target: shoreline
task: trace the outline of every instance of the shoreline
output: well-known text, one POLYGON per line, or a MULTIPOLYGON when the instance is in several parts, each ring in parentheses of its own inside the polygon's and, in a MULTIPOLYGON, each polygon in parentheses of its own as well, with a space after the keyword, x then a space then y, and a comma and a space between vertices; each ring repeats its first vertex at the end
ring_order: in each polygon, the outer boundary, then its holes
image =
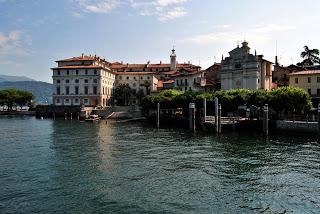
POLYGON ((12 115, 13 116, 36 116, 36 111, 11 111, 13 112, 5 111, 0 111, 0 116, 12 115))
MULTIPOLYGON (((318 127, 318 122, 313 122, 285 120, 269 120, 270 124, 270 128, 271 134, 278 133, 295 133, 293 132, 304 134, 315 134, 319 133, 318 127)), ((236 132, 240 133, 248 131, 253 129, 259 132, 263 133, 260 126, 262 126, 256 123, 260 121, 251 121, 252 125, 249 120, 245 123, 237 124, 236 126, 224 125, 222 133, 236 132)), ((101 122, 109 122, 122 123, 147 122, 149 125, 149 127, 154 127, 156 130, 155 118, 145 117, 139 117, 137 118, 115 119, 102 119, 101 122)), ((172 120, 172 118, 165 120, 160 120, 160 129, 165 128, 180 129, 178 128, 188 129, 188 124, 187 119, 182 121, 178 120, 172 120)), ((37 119, 35 111, 20 111, 16 112, 0 112, 0 116, 28 116, 33 117, 33 116, 37 119)), ((214 126, 212 125, 207 126, 202 124, 197 123, 196 127, 195 132, 205 132, 219 134, 214 132, 214 126)), ((60 117, 56 119, 59 121, 79 121, 75 118, 72 120, 69 117, 67 120, 60 117)), ((55 120, 52 118, 44 118, 46 119, 55 120)), ((82 120, 78 120, 81 122, 83 122, 82 120)))

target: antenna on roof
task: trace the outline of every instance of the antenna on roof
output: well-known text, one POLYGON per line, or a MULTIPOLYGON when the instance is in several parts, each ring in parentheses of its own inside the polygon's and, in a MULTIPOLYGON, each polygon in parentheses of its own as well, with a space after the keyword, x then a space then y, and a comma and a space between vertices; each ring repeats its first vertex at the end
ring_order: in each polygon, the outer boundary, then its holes
POLYGON ((275 61, 275 65, 278 66, 279 65, 278 61, 279 63, 278 58, 278 50, 277 39, 276 42, 276 50, 275 61))
POLYGON ((216 63, 216 56, 214 56, 214 63, 216 63))

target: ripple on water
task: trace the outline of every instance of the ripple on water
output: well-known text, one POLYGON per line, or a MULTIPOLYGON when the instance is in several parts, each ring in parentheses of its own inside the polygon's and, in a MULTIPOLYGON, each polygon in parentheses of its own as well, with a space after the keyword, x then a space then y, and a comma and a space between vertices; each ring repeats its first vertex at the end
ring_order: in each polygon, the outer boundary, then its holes
POLYGON ((276 136, 266 140, 253 134, 228 134, 217 137, 209 135, 193 134, 186 130, 154 129, 139 123, 107 123, 90 124, 66 121, 37 120, 27 117, 8 118, 3 116, 0 120, 0 147, 0 213, 162 213, 319 213, 320 190, 320 145, 310 136, 276 136))

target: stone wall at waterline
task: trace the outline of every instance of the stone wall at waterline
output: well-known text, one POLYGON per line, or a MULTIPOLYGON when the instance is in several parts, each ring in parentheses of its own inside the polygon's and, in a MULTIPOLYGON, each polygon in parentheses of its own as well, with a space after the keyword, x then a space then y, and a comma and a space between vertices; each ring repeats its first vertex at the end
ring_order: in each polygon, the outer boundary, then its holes
POLYGON ((276 123, 277 129, 282 130, 295 131, 312 132, 318 132, 318 122, 313 122, 295 121, 291 121, 277 120, 276 123))

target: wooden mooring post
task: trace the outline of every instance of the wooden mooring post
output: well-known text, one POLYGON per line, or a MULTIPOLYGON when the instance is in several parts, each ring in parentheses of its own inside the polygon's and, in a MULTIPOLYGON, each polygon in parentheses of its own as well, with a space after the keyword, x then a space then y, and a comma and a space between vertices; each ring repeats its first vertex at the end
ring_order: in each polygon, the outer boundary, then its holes
POLYGON ((318 110, 317 112, 318 120, 318 131, 320 135, 320 105, 319 103, 317 111, 318 110))
POLYGON ((65 113, 65 120, 67 120, 67 113, 65 113))
POLYGON ((203 112, 204 116, 204 122, 206 122, 207 110, 207 102, 206 98, 204 98, 203 103, 203 110, 204 114, 203 112))
POLYGON ((157 128, 160 128, 160 103, 157 103, 157 107, 156 120, 156 124, 157 128))
POLYGON ((81 113, 77 112, 77 116, 78 122, 80 119, 80 114, 81 113))
POLYGON ((194 132, 196 128, 195 123, 195 103, 190 103, 189 106, 189 129, 193 130, 194 132))
POLYGON ((268 135, 269 133, 269 109, 268 104, 265 104, 263 111, 263 131, 265 135, 268 135))
POLYGON ((218 118, 217 122, 218 130, 218 134, 221 134, 222 132, 221 118, 222 114, 222 109, 221 104, 219 104, 218 109, 218 118))
POLYGON ((219 125, 218 120, 219 116, 218 118, 219 110, 219 101, 217 97, 216 97, 214 101, 215 107, 215 132, 218 133, 219 133, 219 125))
POLYGON ((55 120, 56 119, 55 112, 53 112, 53 120, 55 120))
POLYGON ((73 113, 70 114, 70 119, 73 120, 73 113))

